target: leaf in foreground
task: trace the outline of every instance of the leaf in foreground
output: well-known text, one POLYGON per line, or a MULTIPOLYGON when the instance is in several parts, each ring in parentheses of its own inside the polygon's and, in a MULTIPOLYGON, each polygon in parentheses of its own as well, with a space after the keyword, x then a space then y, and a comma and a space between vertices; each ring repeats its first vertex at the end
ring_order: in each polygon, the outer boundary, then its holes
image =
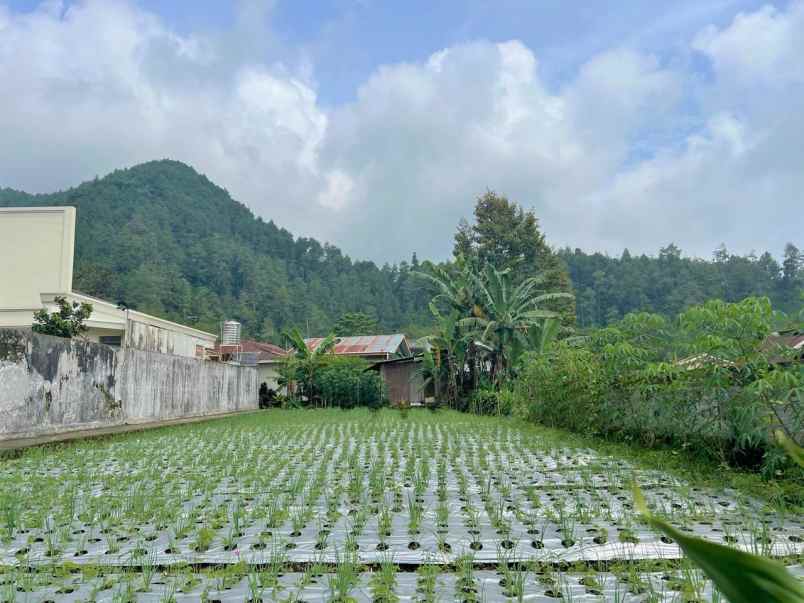
POLYGON ((804 586, 779 562, 715 543, 686 535, 666 522, 651 515, 639 487, 634 485, 635 506, 649 523, 676 541, 690 560, 700 567, 731 603, 751 603, 764 602, 797 603, 804 602, 804 586))
POLYGON ((777 441, 793 459, 799 466, 804 467, 804 449, 799 446, 794 442, 781 430, 777 430, 775 433, 777 441))

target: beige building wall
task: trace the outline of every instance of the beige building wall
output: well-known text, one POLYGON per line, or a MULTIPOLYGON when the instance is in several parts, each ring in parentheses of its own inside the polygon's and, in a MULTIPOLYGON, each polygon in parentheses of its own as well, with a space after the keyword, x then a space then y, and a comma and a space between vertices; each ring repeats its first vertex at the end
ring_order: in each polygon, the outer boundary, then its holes
POLYGON ((18 320, 23 316, 42 307, 40 296, 42 292, 70 293, 72 285, 74 234, 76 210, 72 207, 45 207, 41 208, 0 208, 0 309, 14 313, 0 318, 0 324, 18 320))
POLYGON ((265 382, 269 388, 279 392, 280 389, 284 390, 284 388, 280 388, 278 381, 279 375, 277 363, 269 363, 263 362, 257 364, 257 382, 258 386, 265 382))
POLYGON ((73 302, 93 304, 93 311, 86 323, 88 330, 84 337, 90 341, 99 342, 102 337, 121 337, 121 347, 188 357, 204 357, 204 349, 213 349, 217 336, 212 334, 135 311, 121 310, 114 304, 72 291, 72 287, 76 210, 72 207, 36 207, 32 208, 0 208, 0 327, 28 327, 32 325, 34 312, 45 307, 50 313, 58 308, 54 298, 62 296, 73 302))

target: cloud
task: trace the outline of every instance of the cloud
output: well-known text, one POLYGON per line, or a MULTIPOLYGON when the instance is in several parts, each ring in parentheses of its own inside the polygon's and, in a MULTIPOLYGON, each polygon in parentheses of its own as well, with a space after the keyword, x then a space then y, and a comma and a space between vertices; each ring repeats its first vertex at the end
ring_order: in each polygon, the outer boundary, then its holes
MULTIPOLYGON (((0 12, 0 77, 4 91, 0 100, 0 184, 35 191, 47 191, 69 186, 119 167, 157 158, 172 157, 188 162, 253 207, 283 223, 306 209, 320 187, 316 151, 326 131, 327 117, 318 105, 315 88, 280 62, 269 64, 250 60, 249 53, 234 57, 225 37, 183 36, 172 31, 157 17, 122 1, 93 0, 64 6, 47 2, 31 13, 0 12)), ((250 48, 246 38, 259 35, 254 23, 239 41, 244 50, 250 48)))
POLYGON ((322 150, 322 161, 352 175, 357 183, 342 212, 348 218, 332 224, 334 240, 349 238, 362 255, 377 254, 378 239, 371 235, 383 224, 382 243, 397 249, 411 248, 411 238, 419 232, 417 250, 428 256, 443 256, 448 252, 452 233, 461 217, 470 217, 475 197, 490 187, 530 206, 534 206, 552 235, 571 240, 578 224, 589 219, 581 202, 583 195, 605 184, 629 154, 629 138, 637 133, 647 119, 645 113, 660 114, 676 101, 680 85, 677 76, 661 66, 656 58, 621 49, 592 58, 564 91, 549 92, 540 78, 537 58, 520 41, 497 44, 481 42, 457 46, 435 54, 422 64, 389 66, 380 70, 359 89, 357 101, 336 111, 322 150))
POLYGON ((724 25, 703 27, 669 57, 622 46, 591 55, 558 86, 548 84, 538 57, 523 41, 473 41, 449 46, 420 61, 380 65, 360 86, 352 102, 324 108, 314 78, 315 66, 270 31, 271 3, 245 2, 231 31, 179 34, 157 16, 123 0, 86 0, 65 6, 50 2, 25 15, 0 7, 0 185, 42 192, 68 186, 124 165, 166 156, 189 162, 258 212, 299 234, 327 239, 359 258, 396 261, 416 250, 421 257, 446 258, 458 220, 471 216, 474 199, 489 187, 537 211, 551 242, 590 249, 652 251, 672 240, 689 252, 706 256, 722 240, 738 251, 769 248, 778 252, 786 240, 801 240, 804 147, 804 72, 801 67, 804 2, 740 13, 724 25))

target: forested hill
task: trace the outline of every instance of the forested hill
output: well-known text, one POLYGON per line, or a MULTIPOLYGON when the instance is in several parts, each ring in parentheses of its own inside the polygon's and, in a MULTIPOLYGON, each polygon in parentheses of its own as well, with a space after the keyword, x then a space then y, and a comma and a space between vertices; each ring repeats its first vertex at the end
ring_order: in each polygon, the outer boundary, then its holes
MULTIPOLYGON (((349 312, 362 312, 377 318, 381 330, 421 335, 432 322, 427 305, 432 295, 422 280, 410 275, 418 260, 380 268, 368 261, 352 261, 336 247, 307 238, 294 238, 291 233, 259 218, 215 184, 183 163, 163 159, 120 170, 60 193, 36 195, 0 188, 0 206, 71 205, 78 209, 74 289, 114 301, 124 301, 137 309, 215 332, 221 319, 232 318, 242 321, 248 336, 278 341, 281 330, 293 324, 314 335, 327 333, 338 318, 349 312)), ((568 249, 558 250, 557 257, 566 265, 576 297, 577 325, 584 327, 606 324, 632 311, 650 311, 672 316, 686 307, 715 297, 734 302, 750 295, 768 295, 776 308, 793 314, 801 308, 804 285, 804 265, 800 251, 790 243, 781 264, 769 254, 740 256, 719 250, 712 261, 684 257, 678 248, 670 244, 654 256, 622 254, 620 258, 568 249)), ((527 242, 506 240, 514 248, 527 242)), ((496 213, 486 220, 503 220, 496 213)), ((497 232, 494 224, 482 227, 497 232)))
POLYGON ((74 289, 114 301, 124 300, 136 309, 216 332, 218 322, 227 317, 241 320, 250 336, 276 339, 281 329, 295 323, 316 336, 325 333, 341 314, 351 311, 362 311, 376 316, 383 331, 412 330, 429 323, 428 294, 410 275, 410 264, 379 268, 373 262, 353 261, 335 247, 307 238, 294 238, 288 231, 254 216, 251 211, 194 169, 178 161, 162 160, 138 165, 54 194, 34 195, 7 189, 0 190, 0 206, 71 205, 77 207, 76 247, 74 289))
POLYGON ((781 264, 769 253, 742 255, 729 253, 724 246, 714 252, 712 260, 684 257, 679 248, 671 244, 659 250, 658 256, 632 255, 626 250, 619 258, 600 254, 567 249, 560 250, 558 254, 567 266, 575 290, 577 324, 582 327, 608 324, 633 311, 649 311, 672 317, 688 307, 715 298, 736 302, 750 296, 767 296, 772 300, 774 308, 795 316, 804 306, 804 258, 795 244, 787 243, 781 264))

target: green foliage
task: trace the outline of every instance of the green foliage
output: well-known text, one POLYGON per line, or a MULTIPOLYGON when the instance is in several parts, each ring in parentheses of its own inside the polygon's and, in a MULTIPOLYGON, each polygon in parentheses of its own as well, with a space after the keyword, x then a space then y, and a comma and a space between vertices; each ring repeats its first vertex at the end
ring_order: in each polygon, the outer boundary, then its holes
POLYGON ((767 298, 750 298, 735 304, 716 300, 691 308, 671 322, 661 316, 643 313, 628 315, 620 322, 592 332, 583 340, 557 341, 547 353, 528 355, 515 387, 530 420, 650 446, 668 444, 687 449, 719 462, 752 467, 762 467, 768 477, 790 467, 770 436, 774 425, 782 426, 792 433, 802 433, 801 406, 804 390, 804 365, 774 362, 780 353, 764 344, 775 319, 767 298))
POLYGON ((336 247, 307 238, 294 238, 288 231, 258 217, 222 189, 183 163, 168 160, 151 162, 115 172, 66 191, 41 196, 0 188, 0 206, 32 206, 69 205, 77 207, 74 289, 112 301, 125 300, 130 307, 217 333, 220 320, 235 318, 243 324, 244 337, 269 338, 278 343, 280 333, 294 325, 306 325, 310 333, 329 332, 338 317, 350 311, 376 315, 382 332, 426 326, 432 321, 426 306, 432 294, 409 274, 421 267, 415 255, 410 262, 379 268, 371 262, 351 260, 336 247))
POLYGON ((509 389, 498 389, 491 387, 482 387, 471 393, 469 404, 469 411, 475 414, 486 415, 507 416, 512 414, 514 407, 516 398, 516 394, 509 389))
POLYGON ((363 406, 376 408, 382 405, 385 399, 383 384, 377 372, 368 370, 369 366, 364 359, 335 356, 330 353, 337 340, 334 334, 327 336, 312 351, 307 347, 299 330, 294 328, 286 332, 285 336, 295 351, 293 355, 289 356, 281 370, 280 384, 288 386, 296 402, 305 402, 309 405, 348 408, 363 406))
POLYGON ((61 295, 53 299, 59 307, 57 311, 50 313, 44 308, 34 313, 32 331, 39 333, 67 338, 76 337, 86 332, 87 328, 84 323, 90 316, 93 309, 91 304, 87 303, 69 302, 61 295))
POLYGON ((294 327, 284 333, 285 338, 289 341, 294 353, 287 357, 284 365, 280 370, 280 385, 285 386, 300 397, 305 397, 310 404, 317 402, 315 386, 316 373, 325 361, 325 355, 329 353, 336 343, 336 338, 334 334, 330 334, 325 338, 312 350, 307 346, 299 329, 294 327))
POLYGON ((350 312, 341 316, 335 323, 333 327, 333 332, 340 337, 377 334, 379 330, 379 325, 377 319, 362 312, 350 312))
MULTIPOLYGON (((512 286, 516 286, 528 278, 538 276, 543 282, 543 287, 547 291, 571 294, 573 289, 566 266, 562 260, 547 244, 544 234, 540 231, 538 219, 533 211, 526 211, 519 205, 492 191, 488 191, 477 199, 474 211, 475 222, 472 226, 463 220, 455 236, 454 253, 456 257, 463 257, 478 266, 489 264, 501 271, 510 270, 512 275, 512 286)), ((575 300, 570 294, 549 301, 545 308, 558 312, 564 325, 572 325, 575 321, 575 300)))
POLYGON ((315 374, 314 383, 314 395, 322 400, 325 406, 331 406, 343 408, 351 408, 359 406, 377 408, 383 405, 385 400, 383 384, 378 373, 369 369, 368 363, 361 359, 344 357, 330 357, 315 374))
POLYGON ((516 286, 511 269, 500 270, 488 263, 479 269, 476 261, 459 256, 454 264, 418 274, 433 285, 437 293, 430 305, 436 324, 435 333, 427 339, 435 350, 425 358, 426 378, 434 382, 437 399, 442 394, 451 407, 463 410, 470 406, 484 413, 490 403, 497 409, 503 408, 497 401, 487 402, 477 390, 479 384, 485 380, 495 389, 499 389, 516 373, 521 355, 530 348, 547 349, 558 335, 558 313, 541 307, 544 303, 569 297, 569 293, 544 291, 545 276, 540 274, 521 279, 516 286))

